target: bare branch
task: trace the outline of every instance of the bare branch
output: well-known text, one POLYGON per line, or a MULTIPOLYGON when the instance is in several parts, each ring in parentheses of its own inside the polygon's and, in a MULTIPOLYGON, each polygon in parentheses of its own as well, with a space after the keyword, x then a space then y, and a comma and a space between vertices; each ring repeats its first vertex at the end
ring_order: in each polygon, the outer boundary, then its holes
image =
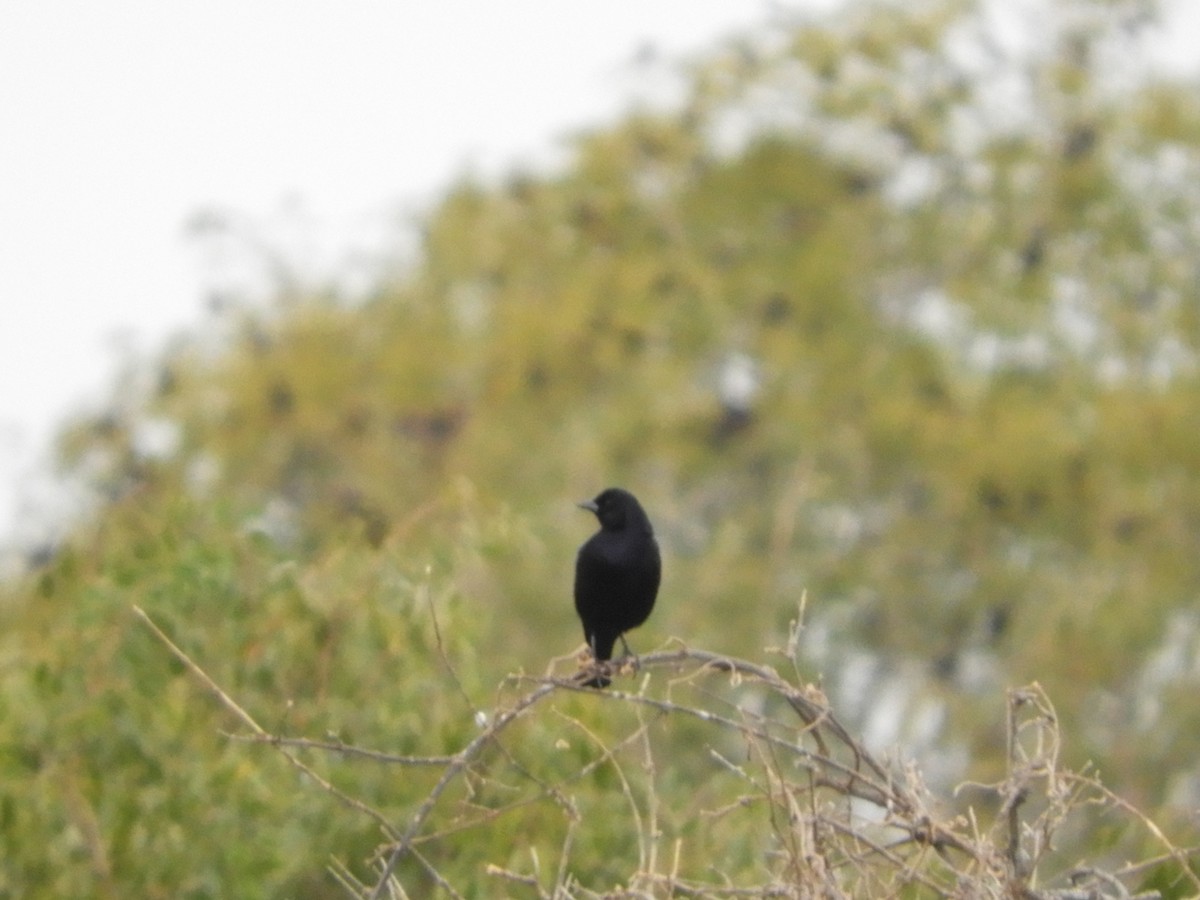
MULTIPOLYGON (((496 826, 501 818, 528 809, 536 817, 538 804, 553 804, 564 827, 556 845, 530 843, 531 871, 514 870, 510 859, 486 864, 486 874, 550 900, 596 897, 882 897, 916 891, 932 895, 1037 900, 1149 900, 1153 893, 1133 895, 1127 886, 1154 866, 1174 862, 1192 887, 1200 889, 1191 861, 1194 850, 1176 847, 1151 819, 1104 787, 1093 774, 1068 772, 1058 763, 1062 739, 1053 705, 1037 683, 1008 692, 1006 778, 984 788, 1001 803, 985 823, 972 805, 950 819, 940 813, 915 764, 886 764, 843 727, 819 688, 788 682, 771 667, 687 647, 652 653, 635 661, 643 675, 637 693, 583 687, 595 668, 569 678, 512 676, 505 682, 522 690, 508 706, 490 715, 474 710, 485 727, 455 754, 401 755, 355 747, 340 740, 271 735, 138 607, 133 611, 193 676, 250 732, 229 739, 271 745, 292 765, 343 803, 379 824, 388 841, 380 851, 370 887, 337 860, 329 865, 332 877, 356 900, 409 897, 396 868, 407 857, 416 862, 424 890, 431 884, 448 898, 472 894, 434 860, 454 859, 453 842, 496 826), (685 831, 673 837, 669 861, 659 852, 674 814, 660 788, 672 774, 657 760, 651 732, 682 720, 709 728, 720 742, 703 750, 721 787, 695 814, 718 829, 770 827, 770 847, 759 883, 745 885, 719 870, 717 859, 701 870, 685 862, 685 831), (580 836, 592 823, 574 794, 600 767, 611 767, 625 801, 619 817, 638 841, 625 886, 596 894, 576 880, 571 860, 580 836), (320 752, 382 765, 441 767, 439 779, 402 826, 318 775, 292 751, 320 752), (1078 860, 1054 873, 1055 843, 1067 822, 1094 808, 1114 810, 1134 820, 1164 850, 1157 856, 1113 870, 1078 860), (632 716, 606 717, 616 730, 612 735, 557 705, 551 713, 561 721, 534 720, 550 735, 564 722, 601 752, 550 776, 540 755, 530 762, 511 726, 554 695, 574 704, 580 697, 631 711, 632 716), (497 767, 503 765, 533 791, 501 805, 478 798, 480 786, 501 784, 497 767), (470 792, 443 827, 426 829, 450 786, 469 773, 470 792), (543 875, 538 847, 558 857, 543 875), (766 692, 747 707, 746 689, 766 692), (670 673, 666 680, 652 679, 656 669, 670 673)), ((448 659, 442 659, 453 687, 475 709, 448 659)), ((623 675, 631 660, 603 664, 607 675, 623 675)))
MULTIPOLYGON (((209 675, 169 638, 140 607, 133 605, 133 611, 151 631, 192 674, 256 735, 265 738, 270 737, 256 720, 229 696, 209 675)), ((344 804, 376 820, 387 832, 391 831, 389 822, 381 813, 359 800, 344 793, 293 754, 280 746, 276 747, 289 763, 302 772, 344 804)))

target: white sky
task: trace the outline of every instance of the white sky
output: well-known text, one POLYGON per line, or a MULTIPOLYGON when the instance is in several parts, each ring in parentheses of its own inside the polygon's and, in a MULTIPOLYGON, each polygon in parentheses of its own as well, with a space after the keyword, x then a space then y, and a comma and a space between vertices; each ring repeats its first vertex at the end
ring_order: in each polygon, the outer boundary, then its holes
MULTIPOLYGON (((646 45, 668 58, 703 49, 730 32, 753 27, 781 9, 827 9, 837 0, 412 0, 388 3, 372 0, 52 0, 42 3, 0 2, 0 536, 24 532, 52 500, 32 476, 56 425, 66 414, 105 397, 124 352, 151 353, 176 331, 202 321, 205 289, 213 286, 212 260, 184 237, 184 225, 197 209, 218 208, 250 222, 277 222, 288 201, 304 210, 319 269, 383 236, 399 211, 426 202, 467 167, 492 173, 523 161, 544 161, 570 130, 611 119, 625 106, 635 82, 630 60, 646 45)), ((1195 0, 1170 0, 1195 14, 1195 0)))
POLYGON ((727 32, 757 24, 782 4, 728 0, 421 0, 388 3, 363 0, 61 0, 44 3, 0 2, 0 535, 24 531, 51 498, 42 490, 30 490, 32 468, 64 415, 105 397, 123 352, 152 353, 172 333, 202 320, 207 259, 183 227, 196 210, 215 207, 256 222, 278 220, 281 208, 297 200, 317 228, 317 251, 333 260, 373 234, 377 239, 401 209, 425 203, 465 168, 500 171, 516 163, 546 159, 569 131, 616 116, 629 96, 631 60, 648 43, 669 57, 702 49, 727 32))

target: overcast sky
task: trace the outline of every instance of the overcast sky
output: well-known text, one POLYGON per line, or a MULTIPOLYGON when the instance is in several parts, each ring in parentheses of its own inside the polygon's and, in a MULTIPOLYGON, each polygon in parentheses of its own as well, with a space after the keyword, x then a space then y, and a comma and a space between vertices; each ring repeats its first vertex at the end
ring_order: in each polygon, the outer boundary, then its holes
POLYGON ((724 34, 759 23, 784 4, 730 0, 422 0, 389 3, 360 0, 108 0, 0 4, 0 509, 0 535, 25 527, 50 497, 31 487, 30 471, 64 415, 103 398, 125 353, 151 354, 174 332, 203 321, 205 293, 220 276, 221 259, 185 236, 185 223, 200 209, 218 209, 256 230, 287 220, 308 222, 304 235, 286 239, 311 244, 319 268, 339 268, 341 255, 379 245, 402 210, 419 208, 463 170, 501 171, 517 163, 545 161, 571 130, 617 116, 630 95, 634 55, 650 45, 667 57, 699 51, 724 34))
MULTIPOLYGON (((121 358, 154 353, 172 333, 204 321, 205 295, 226 276, 220 256, 185 236, 185 224, 200 210, 215 209, 274 237, 281 222, 309 223, 288 239, 317 273, 341 268, 351 251, 368 251, 389 239, 400 211, 418 208, 465 169, 496 173, 519 163, 545 161, 571 130, 612 119, 625 107, 638 79, 632 59, 649 46, 668 59, 707 48, 724 35, 756 26, 781 10, 828 9, 837 0, 412 0, 390 3, 362 0, 60 0, 44 3, 0 2, 0 537, 28 526, 51 501, 33 476, 56 422, 107 394, 121 358)), ((1172 0, 1195 13, 1195 0, 1172 0)))

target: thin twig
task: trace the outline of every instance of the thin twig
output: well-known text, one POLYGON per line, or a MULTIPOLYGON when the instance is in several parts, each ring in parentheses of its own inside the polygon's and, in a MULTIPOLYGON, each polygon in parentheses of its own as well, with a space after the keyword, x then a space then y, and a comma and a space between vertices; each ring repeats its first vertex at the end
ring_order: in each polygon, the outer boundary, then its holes
MULTIPOLYGON (((139 606, 133 605, 133 611, 178 660, 219 699, 221 703, 257 735, 264 737, 270 736, 249 713, 238 704, 196 663, 164 633, 155 622, 139 606)), ((277 750, 289 763, 309 777, 344 804, 370 817, 380 824, 388 834, 394 834, 386 817, 368 805, 346 794, 282 746, 277 746, 277 750)))
MULTIPOLYGON (((368 888, 336 860, 328 868, 334 879, 355 898, 408 897, 395 869, 408 856, 448 898, 461 895, 424 849, 457 832, 484 827, 509 813, 548 800, 561 807, 567 821, 551 885, 543 883, 535 846, 533 875, 489 865, 489 873, 557 900, 601 896, 575 882, 569 861, 577 833, 586 821, 566 788, 606 765, 615 766, 638 839, 639 861, 625 888, 603 896, 792 897, 801 887, 806 896, 891 895, 909 885, 941 895, 1081 900, 1085 897, 1131 898, 1125 883, 1151 866, 1175 861, 1194 888, 1200 888, 1188 851, 1174 846, 1151 819, 1106 789, 1091 773, 1071 773, 1057 768, 1061 741, 1056 714, 1043 690, 1036 683, 1008 693, 1008 777, 991 788, 1003 801, 988 830, 980 828, 973 808, 947 822, 927 811, 928 794, 916 767, 887 767, 840 724, 819 689, 791 684, 769 667, 686 647, 653 653, 639 659, 639 669, 687 669, 666 682, 665 697, 647 696, 648 675, 637 694, 583 687, 580 677, 537 679, 513 675, 508 681, 533 685, 453 755, 413 756, 366 750, 339 741, 286 737, 269 733, 160 629, 140 607, 133 612, 185 667, 250 733, 226 735, 232 740, 273 745, 293 766, 344 804, 378 822, 390 843, 381 849, 375 884, 368 888), (680 873, 682 838, 676 838, 669 874, 659 872, 659 775, 650 740, 650 727, 674 713, 744 738, 750 762, 738 764, 709 747, 711 758, 754 789, 721 809, 698 811, 713 821, 735 810, 767 805, 777 839, 774 870, 757 886, 737 885, 711 867, 715 882, 693 880, 680 873), (548 780, 507 747, 509 725, 554 692, 568 692, 635 707, 637 725, 614 741, 572 716, 560 714, 603 751, 563 777, 548 780), (1033 888, 1058 831, 1070 815, 1093 804, 1119 809, 1137 819, 1168 852, 1111 872, 1082 865, 1048 880, 1065 886, 1033 888), (367 804, 346 795, 300 760, 292 750, 325 752, 387 764, 442 767, 440 778, 402 829, 367 804), (518 801, 460 817, 443 829, 425 829, 450 785, 479 765, 480 778, 502 758, 537 789, 518 801), (799 726, 746 710, 699 682, 708 673, 726 673, 734 687, 746 681, 785 701, 801 721, 799 726), (617 755, 639 744, 647 796, 617 755), (1046 808, 1028 823, 1021 823, 1023 803, 1036 791, 1046 808), (672 696, 684 687, 699 690, 708 707, 680 702, 672 696), (864 817, 852 799, 874 804, 884 815, 864 817), (499 750, 484 767, 480 758, 489 746, 499 750), (659 714, 647 721, 646 708, 659 714)), ((475 709, 447 659, 448 674, 471 708, 475 709)), ((615 662, 609 672, 619 676, 623 661, 615 662)))
POLYGON ((370 896, 372 900, 379 900, 396 866, 411 848, 413 839, 423 826, 445 790, 470 764, 482 749, 505 727, 554 690, 556 685, 551 684, 540 687, 519 700, 515 705, 498 716, 492 724, 458 753, 404 830, 385 864, 374 890, 370 896))
POLYGON ((443 766, 453 761, 453 755, 437 756, 419 756, 395 754, 362 748, 339 741, 324 741, 306 738, 286 737, 273 734, 241 734, 222 731, 222 735, 234 741, 269 744, 274 746, 321 750, 346 756, 362 758, 381 763, 433 767, 443 766))

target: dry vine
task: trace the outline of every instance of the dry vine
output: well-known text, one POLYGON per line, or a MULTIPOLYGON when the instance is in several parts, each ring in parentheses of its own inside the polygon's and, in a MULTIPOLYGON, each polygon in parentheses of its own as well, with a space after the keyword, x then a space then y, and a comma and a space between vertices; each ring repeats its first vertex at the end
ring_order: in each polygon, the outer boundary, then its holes
POLYGON ((1036 900, 1146 900, 1158 893, 1133 894, 1128 884, 1154 866, 1172 863, 1188 893, 1200 894, 1200 882, 1185 851, 1173 845, 1154 823, 1103 787, 1095 775, 1067 772, 1058 764, 1061 739, 1054 707, 1037 683, 1008 693, 1008 776, 998 785, 981 786, 1000 803, 986 828, 973 810, 952 816, 928 792, 915 765, 899 766, 876 757, 840 723, 818 687, 794 685, 767 666, 689 648, 653 653, 638 659, 637 692, 581 688, 579 678, 513 676, 517 697, 490 716, 476 710, 481 731, 453 755, 403 756, 367 751, 343 743, 270 735, 139 609, 134 611, 179 660, 250 730, 234 738, 270 744, 341 802, 378 822, 385 839, 370 882, 337 863, 332 874, 352 897, 373 899, 411 897, 399 868, 450 897, 463 895, 433 858, 439 843, 467 830, 492 828, 510 811, 540 802, 558 808, 567 822, 553 874, 543 873, 536 856, 527 872, 499 862, 486 866, 499 891, 520 889, 540 898, 611 897, 864 897, 905 895, 1036 900), (775 843, 760 880, 752 885, 680 871, 681 839, 661 852, 660 795, 653 789, 660 774, 649 730, 685 717, 712 730, 714 741, 706 748, 715 770, 743 791, 724 808, 706 811, 713 822, 734 814, 769 817, 775 843), (521 762, 510 745, 512 729, 552 697, 578 692, 633 711, 635 726, 619 740, 607 743, 575 718, 555 712, 564 723, 602 751, 567 777, 548 778, 521 762), (568 790, 605 765, 615 769, 638 840, 637 864, 622 886, 602 894, 579 882, 572 871, 572 849, 584 820, 568 790), (396 823, 361 799, 349 796, 298 759, 295 750, 331 752, 404 767, 440 767, 441 776, 404 823, 396 823), (1153 859, 1116 866, 1059 863, 1053 853, 1055 838, 1071 817, 1099 807, 1117 811, 1144 829, 1162 849, 1153 859), (484 808, 450 796, 449 788, 466 777, 485 778, 497 759, 517 770, 533 791, 507 807, 484 808), (620 757, 632 753, 637 777, 650 786, 641 800, 620 757), (716 746, 723 734, 745 748, 745 758, 736 762, 716 746), (442 806, 457 806, 451 824, 438 829, 431 821, 442 806), (759 698, 754 705, 739 702, 750 690, 759 698))

